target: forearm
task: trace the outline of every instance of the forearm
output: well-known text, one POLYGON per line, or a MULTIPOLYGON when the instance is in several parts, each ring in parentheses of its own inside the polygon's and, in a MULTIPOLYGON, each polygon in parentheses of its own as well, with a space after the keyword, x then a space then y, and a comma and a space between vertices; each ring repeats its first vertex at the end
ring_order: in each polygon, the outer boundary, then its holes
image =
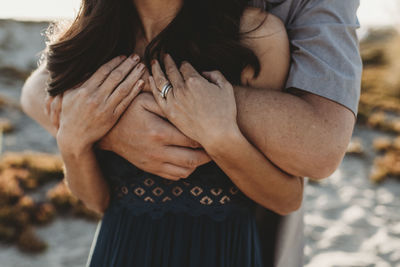
POLYGON ((233 182, 243 193, 256 202, 265 207, 281 215, 285 215, 298 209, 301 205, 303 193, 303 179, 300 177, 294 177, 282 171, 275 166, 260 152, 255 147, 249 143, 243 135, 238 131, 229 131, 220 138, 218 143, 210 144, 204 144, 206 150, 210 156, 218 165, 230 178, 233 182))
POLYGON ((108 206, 110 197, 109 188, 102 174, 93 150, 89 150, 79 153, 66 152, 60 149, 65 166, 65 175, 67 183, 72 193, 81 200, 90 209, 102 214, 108 206))
POLYGON ((238 110, 238 123, 241 130, 248 140, 252 143, 270 160, 276 165, 287 172, 296 176, 322 178, 327 176, 339 165, 351 136, 354 118, 344 121, 338 118, 333 118, 332 114, 340 115, 341 110, 335 111, 336 104, 322 108, 317 108, 312 101, 307 101, 301 97, 280 91, 254 89, 243 87, 235 87, 235 92, 238 110), (343 125, 347 125, 347 129, 343 129, 343 125))
POLYGON ((55 126, 51 122, 49 117, 45 113, 45 101, 47 92, 45 90, 45 85, 48 78, 48 73, 45 69, 45 65, 41 65, 37 70, 35 70, 25 83, 22 89, 20 101, 23 110, 26 114, 37 122, 43 127, 54 137, 56 136, 57 130, 55 126))

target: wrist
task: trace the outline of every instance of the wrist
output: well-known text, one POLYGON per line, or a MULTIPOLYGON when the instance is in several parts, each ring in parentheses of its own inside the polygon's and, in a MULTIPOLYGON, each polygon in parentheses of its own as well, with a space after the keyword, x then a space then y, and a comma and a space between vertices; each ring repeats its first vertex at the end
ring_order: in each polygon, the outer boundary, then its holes
POLYGON ((229 128, 226 128, 218 132, 215 132, 211 135, 203 142, 201 144, 210 156, 218 157, 218 156, 223 154, 230 150, 229 148, 236 144, 242 142, 244 137, 236 123, 229 128))
POLYGON ((82 143, 75 139, 76 140, 67 140, 58 135, 57 134, 57 138, 56 138, 59 151, 64 158, 79 158, 83 155, 93 152, 94 144, 88 143, 82 143))

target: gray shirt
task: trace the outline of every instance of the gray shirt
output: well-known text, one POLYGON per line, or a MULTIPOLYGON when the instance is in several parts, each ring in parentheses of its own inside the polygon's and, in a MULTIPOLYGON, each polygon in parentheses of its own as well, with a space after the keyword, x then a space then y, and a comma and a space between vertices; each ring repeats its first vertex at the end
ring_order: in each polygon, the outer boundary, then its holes
MULTIPOLYGON (((362 66, 356 33, 359 24, 356 15, 360 0, 268 0, 266 6, 262 0, 253 0, 253 5, 267 8, 269 12, 279 17, 285 23, 291 46, 291 66, 287 82, 286 89, 297 88, 332 100, 350 109, 356 115, 359 101, 362 66)), ((259 205, 258 210, 258 225, 262 233, 268 231, 268 227, 276 231, 274 239, 274 247, 267 246, 263 249, 267 255, 271 248, 274 252, 274 267, 293 267, 303 266, 303 209, 284 217, 280 216, 276 225, 271 225, 267 211, 259 205)), ((266 241, 271 236, 261 234, 262 241, 266 241)))

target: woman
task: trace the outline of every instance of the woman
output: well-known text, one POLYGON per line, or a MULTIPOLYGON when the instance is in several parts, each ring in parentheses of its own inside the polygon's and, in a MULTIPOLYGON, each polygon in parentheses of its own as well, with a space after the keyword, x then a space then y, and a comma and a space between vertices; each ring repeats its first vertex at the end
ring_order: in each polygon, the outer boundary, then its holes
POLYGON ((67 181, 71 190, 92 209, 105 214, 91 261, 91 266, 261 266, 270 266, 272 260, 261 255, 253 205, 258 203, 277 213, 286 214, 298 208, 302 198, 302 178, 295 179, 274 166, 242 134, 236 122, 236 106, 232 84, 242 84, 257 88, 281 89, 284 85, 289 63, 288 41, 283 27, 277 18, 256 9, 247 7, 247 1, 241 0, 232 1, 158 0, 95 1, 85 0, 80 14, 68 30, 49 46, 46 65, 51 77, 48 92, 54 97, 49 102, 50 112, 58 129, 57 142, 65 163, 67 181), (129 104, 142 89, 150 90, 162 111, 162 115, 186 135, 201 145, 212 161, 200 167, 191 176, 166 179, 142 171, 112 152, 96 149, 96 143, 112 129, 129 104), (267 185, 263 179, 266 175, 276 177, 273 183, 267 185), (285 195, 278 191, 283 187, 287 189, 285 195), (105 61, 117 56, 97 70, 105 61), (290 199, 290 205, 281 205, 290 199), (119 54, 131 54, 127 58, 119 54), (145 65, 138 59, 143 57, 145 65))

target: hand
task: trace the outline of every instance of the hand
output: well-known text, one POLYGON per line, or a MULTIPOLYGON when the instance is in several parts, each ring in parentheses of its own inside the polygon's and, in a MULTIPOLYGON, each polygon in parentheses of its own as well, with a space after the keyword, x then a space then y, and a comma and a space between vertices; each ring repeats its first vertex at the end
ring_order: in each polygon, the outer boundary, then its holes
POLYGON ((176 180, 188 177, 197 167, 206 163, 211 160, 203 149, 198 149, 200 145, 183 134, 173 125, 161 117, 165 116, 151 94, 141 92, 132 102, 118 122, 98 143, 100 148, 113 151, 133 164, 142 170, 159 176, 167 179, 176 180))
POLYGON ((50 117, 50 121, 58 131, 59 128, 59 123, 61 110, 62 104, 62 100, 63 94, 60 94, 56 96, 51 96, 48 94, 46 95, 45 104, 45 114, 50 117))
POLYGON ((150 85, 154 96, 162 111, 171 122, 173 124, 187 136, 201 144, 207 151, 207 144, 217 144, 227 131, 238 131, 238 127, 236 119, 237 113, 234 93, 232 85, 227 81, 221 73, 216 71, 203 73, 212 83, 202 76, 188 63, 184 62, 179 70, 170 56, 167 54, 164 61, 168 79, 166 78, 157 60, 152 63, 152 72, 154 77, 149 78, 150 85), (159 91, 169 80, 173 87, 169 92, 164 100, 159 91))
POLYGON ((60 150, 66 149, 70 152, 75 153, 79 153, 84 149, 91 149, 94 143, 106 134, 111 129, 128 106, 141 89, 144 83, 140 78, 144 70, 144 66, 142 63, 138 64, 140 57, 129 57, 122 56, 115 58, 104 65, 91 76, 87 81, 77 88, 64 92, 62 102, 60 118, 60 126, 57 133, 57 140, 60 150))

